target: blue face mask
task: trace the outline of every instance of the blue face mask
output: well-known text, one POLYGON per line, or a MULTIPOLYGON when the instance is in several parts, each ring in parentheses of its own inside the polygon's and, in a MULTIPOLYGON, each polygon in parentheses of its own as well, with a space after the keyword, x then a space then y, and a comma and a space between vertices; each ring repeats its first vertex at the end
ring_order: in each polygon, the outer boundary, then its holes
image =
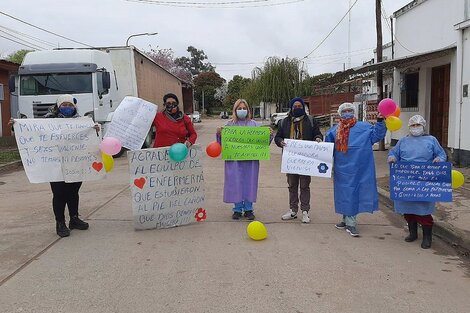
POLYGON ((305 112, 303 108, 293 108, 292 113, 293 116, 295 117, 299 117, 305 114, 305 112))
POLYGON ((63 115, 67 117, 69 117, 73 116, 75 112, 75 108, 71 107, 68 107, 62 106, 59 108, 59 112, 63 115))
POLYGON ((246 118, 248 114, 248 110, 244 109, 239 109, 241 110, 236 110, 237 117, 241 119, 242 119, 246 118))
POLYGON ((341 116, 341 118, 346 119, 350 119, 354 117, 355 116, 354 113, 350 112, 345 112, 347 113, 342 113, 341 116))

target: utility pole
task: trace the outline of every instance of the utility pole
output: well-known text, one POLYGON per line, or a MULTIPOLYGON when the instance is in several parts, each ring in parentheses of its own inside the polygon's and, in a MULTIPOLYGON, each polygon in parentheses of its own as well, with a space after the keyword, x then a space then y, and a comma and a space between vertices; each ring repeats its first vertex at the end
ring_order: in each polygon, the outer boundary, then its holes
MULTIPOLYGON (((377 58, 376 62, 381 64, 382 60, 383 47, 382 38, 382 33, 381 10, 381 0, 376 0, 376 24, 377 46, 376 48, 377 58)), ((377 105, 383 98, 383 70, 379 69, 377 72, 377 105)), ((379 151, 385 151, 385 141, 381 140, 379 143, 379 151)))
POLYGON ((349 0, 349 4, 348 23, 348 53, 347 64, 349 70, 351 67, 351 10, 352 0, 349 0))
POLYGON ((204 88, 202 91, 202 109, 201 116, 204 115, 204 104, 205 100, 204 93, 204 88))

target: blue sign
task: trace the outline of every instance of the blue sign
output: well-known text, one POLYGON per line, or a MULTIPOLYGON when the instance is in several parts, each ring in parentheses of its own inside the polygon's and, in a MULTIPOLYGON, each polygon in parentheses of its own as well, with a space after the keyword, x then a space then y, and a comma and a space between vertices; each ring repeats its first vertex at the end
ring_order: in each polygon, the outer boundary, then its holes
POLYGON ((398 162, 390 164, 390 196, 392 200, 407 201, 442 202, 452 202, 452 195, 451 176, 452 164, 448 162, 431 163, 411 162, 398 162))

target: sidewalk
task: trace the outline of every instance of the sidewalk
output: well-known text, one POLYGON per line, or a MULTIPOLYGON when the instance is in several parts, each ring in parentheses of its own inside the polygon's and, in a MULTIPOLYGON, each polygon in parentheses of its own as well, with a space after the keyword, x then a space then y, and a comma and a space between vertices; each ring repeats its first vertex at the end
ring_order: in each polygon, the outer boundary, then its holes
MULTIPOLYGON (((437 203, 435 213, 433 214, 435 221, 435 225, 433 230, 434 234, 453 246, 463 254, 469 256, 470 254, 470 183, 467 178, 470 177, 470 168, 457 168, 466 178, 466 183, 460 188, 454 189, 453 193, 454 201, 446 203, 437 203)), ((388 151, 374 151, 377 173, 377 181, 379 194, 384 201, 389 204, 389 208, 393 208, 393 202, 390 198, 389 189, 390 191, 389 180, 389 167, 386 160, 387 160, 388 151)))

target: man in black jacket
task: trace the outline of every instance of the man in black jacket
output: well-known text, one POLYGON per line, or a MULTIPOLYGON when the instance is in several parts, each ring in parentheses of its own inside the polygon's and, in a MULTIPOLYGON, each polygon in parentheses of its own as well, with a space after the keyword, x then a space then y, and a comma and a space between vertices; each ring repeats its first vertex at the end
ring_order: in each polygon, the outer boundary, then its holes
MULTIPOLYGON (((318 124, 315 119, 307 114, 305 108, 305 104, 302 98, 294 98, 289 101, 290 110, 288 116, 279 122, 279 128, 275 137, 275 141, 276 145, 282 148, 285 144, 284 139, 310 140, 319 142, 323 141, 323 136, 320 131, 318 124)), ((300 207, 302 211, 302 223, 310 223, 309 213, 310 207, 310 187, 311 177, 309 176, 294 174, 287 174, 287 178, 289 193, 289 198, 290 210, 282 216, 282 220, 288 220, 297 218, 299 202, 299 184, 300 186, 300 207)))

